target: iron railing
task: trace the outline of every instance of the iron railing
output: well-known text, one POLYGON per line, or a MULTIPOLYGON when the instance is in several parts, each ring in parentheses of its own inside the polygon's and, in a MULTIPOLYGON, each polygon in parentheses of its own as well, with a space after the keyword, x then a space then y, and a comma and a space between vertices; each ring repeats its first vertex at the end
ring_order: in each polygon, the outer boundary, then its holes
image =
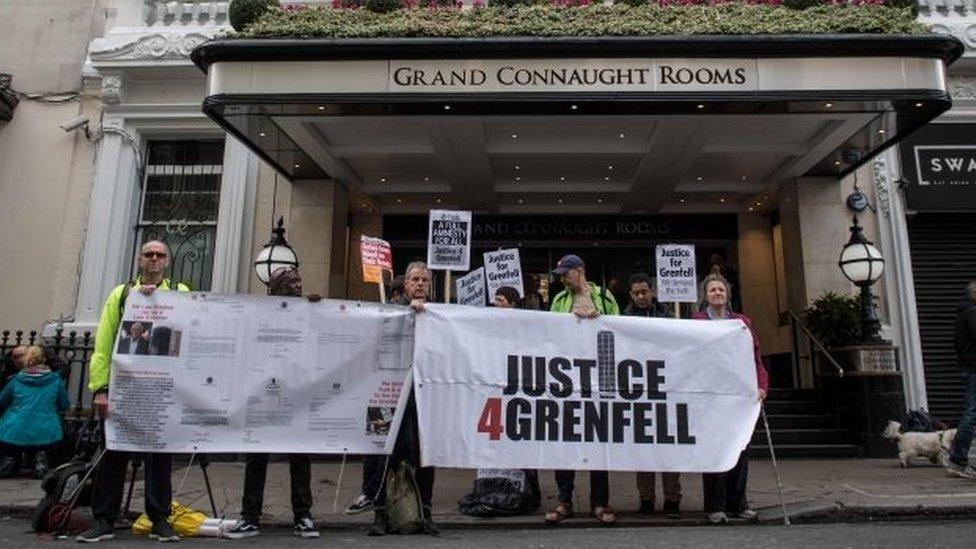
POLYGON ((0 355, 4 356, 15 347, 25 345, 39 345, 60 361, 59 370, 64 378, 72 401, 71 407, 66 413, 66 417, 81 418, 90 402, 90 395, 87 390, 87 366, 94 348, 94 335, 87 331, 80 333, 74 331, 64 332, 63 328, 56 328, 53 336, 44 337, 36 331, 18 331, 3 330, 0 334, 0 355))
POLYGON ((799 364, 801 359, 809 359, 815 373, 821 373, 819 357, 825 357, 833 369, 834 374, 838 377, 843 377, 845 372, 841 365, 832 355, 826 347, 811 331, 797 314, 791 310, 787 310, 790 323, 793 349, 792 357, 795 379, 799 380, 799 364), (806 355, 800 355, 801 350, 800 331, 805 336, 806 346, 806 355))

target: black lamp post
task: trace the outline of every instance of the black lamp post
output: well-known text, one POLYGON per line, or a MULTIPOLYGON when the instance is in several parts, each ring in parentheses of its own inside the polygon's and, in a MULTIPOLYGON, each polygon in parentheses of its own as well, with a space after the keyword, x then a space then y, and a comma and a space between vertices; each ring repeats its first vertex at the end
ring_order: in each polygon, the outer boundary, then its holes
POLYGON ((839 265, 845 277, 860 288, 861 322, 862 341, 866 343, 877 343, 882 341, 880 334, 880 324, 874 304, 874 297, 869 287, 882 276, 884 269, 884 260, 881 254, 873 244, 864 236, 855 213, 853 220, 853 224, 850 229, 851 237, 843 249, 840 256, 839 265))
POLYGON ((299 265, 295 252, 288 244, 284 236, 286 231, 283 226, 283 216, 278 219, 276 227, 272 229, 271 239, 259 253, 254 263, 256 275, 268 288, 270 293, 270 280, 273 273, 281 267, 297 269, 299 265))

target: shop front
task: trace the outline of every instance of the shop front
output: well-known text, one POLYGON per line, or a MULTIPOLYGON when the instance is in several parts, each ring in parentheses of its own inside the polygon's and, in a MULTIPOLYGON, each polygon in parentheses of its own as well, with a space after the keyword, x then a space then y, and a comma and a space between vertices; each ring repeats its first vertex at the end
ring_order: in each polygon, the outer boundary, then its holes
POLYGON ((902 142, 900 148, 907 213, 906 221, 911 254, 918 325, 929 409, 934 415, 950 420, 957 419, 963 410, 965 383, 957 364, 954 343, 957 304, 963 299, 965 285, 976 279, 976 125, 969 123, 938 123, 929 125, 902 142))

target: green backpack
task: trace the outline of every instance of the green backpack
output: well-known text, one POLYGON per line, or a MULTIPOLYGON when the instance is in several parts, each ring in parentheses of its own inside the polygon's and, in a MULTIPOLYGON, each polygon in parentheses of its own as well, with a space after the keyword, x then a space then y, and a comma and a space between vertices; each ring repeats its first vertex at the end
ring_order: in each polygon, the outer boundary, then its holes
POLYGON ((416 485, 413 468, 404 462, 399 462, 391 465, 388 471, 385 486, 386 493, 387 533, 400 534, 412 534, 424 532, 426 527, 417 485, 416 485))

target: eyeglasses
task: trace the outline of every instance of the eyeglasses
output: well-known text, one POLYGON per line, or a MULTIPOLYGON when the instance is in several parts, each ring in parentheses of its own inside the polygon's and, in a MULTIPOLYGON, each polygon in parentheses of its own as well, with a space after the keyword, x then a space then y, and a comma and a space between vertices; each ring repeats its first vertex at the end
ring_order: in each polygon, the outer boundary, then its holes
POLYGON ((167 254, 164 252, 146 252, 142 253, 142 257, 149 259, 158 258, 162 259, 167 257, 167 254))

